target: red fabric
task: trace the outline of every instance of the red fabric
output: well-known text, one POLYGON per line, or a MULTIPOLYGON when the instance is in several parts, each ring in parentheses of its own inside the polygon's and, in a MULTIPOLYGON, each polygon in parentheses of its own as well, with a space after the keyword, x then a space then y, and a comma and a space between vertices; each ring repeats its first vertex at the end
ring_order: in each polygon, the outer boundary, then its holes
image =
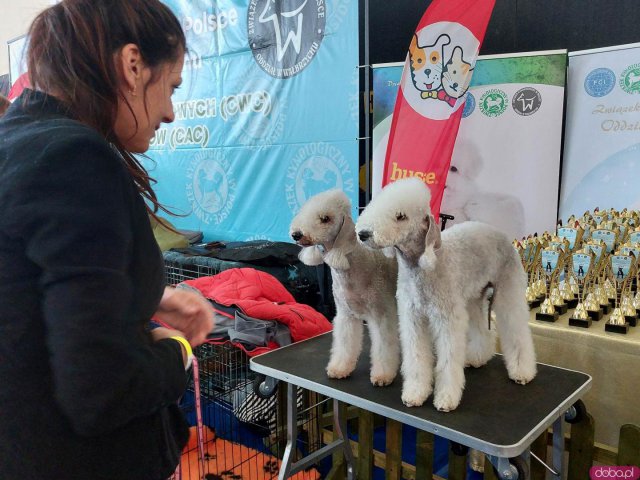
MULTIPOLYGON (((310 306, 296 302, 294 298, 276 278, 265 272, 250 268, 237 268, 224 271, 216 275, 189 280, 183 282, 197 289, 206 297, 224 306, 235 306, 247 315, 258 319, 278 321, 288 326, 291 334, 292 342, 298 342, 325 333, 332 330, 332 325, 322 314, 310 306)), ((246 353, 252 356, 277 348, 278 344, 271 344, 267 347, 259 347, 246 353)))
POLYGON ((26 72, 21 75, 17 79, 12 86, 10 90, 7 98, 11 101, 20 96, 20 95, 25 88, 30 88, 30 84, 28 75, 26 72))
POLYGON ((438 218, 448 171, 468 89, 479 50, 496 0, 433 0, 419 23, 410 45, 394 110, 385 160, 383 186, 401 178, 416 176, 423 180, 431 189, 431 208, 434 218, 438 218))

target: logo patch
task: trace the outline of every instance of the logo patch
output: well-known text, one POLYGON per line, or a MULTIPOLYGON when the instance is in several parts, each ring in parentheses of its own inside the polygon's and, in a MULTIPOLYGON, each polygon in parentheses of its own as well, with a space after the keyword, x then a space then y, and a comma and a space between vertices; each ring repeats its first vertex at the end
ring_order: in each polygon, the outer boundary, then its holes
POLYGON ((235 201, 236 182, 232 175, 229 161, 225 159, 222 150, 206 150, 196 155, 187 171, 187 179, 186 194, 195 215, 207 225, 222 223, 229 216, 235 201))
POLYGON ((541 105, 542 101, 541 95, 539 91, 532 87, 524 87, 516 92, 512 100, 512 106, 515 112, 523 116, 528 116, 537 112, 541 105))
POLYGON ((636 94, 640 93, 640 64, 635 64, 628 67, 623 72, 620 77, 619 84, 623 91, 630 94, 636 94))
POLYGON ((614 72, 607 68, 597 68, 589 73, 586 77, 584 83, 584 87, 587 94, 593 97, 602 97, 610 93, 613 89, 616 81, 616 77, 614 72))
POLYGON ((476 100, 472 93, 468 92, 467 95, 464 108, 463 110, 462 117, 465 118, 471 115, 474 111, 476 107, 476 100))
POLYGON ((499 89, 488 89, 481 97, 479 103, 480 112, 489 117, 496 117, 502 114, 506 110, 508 102, 508 98, 505 92, 499 89))
POLYGON ((402 91, 406 100, 416 112, 425 117, 436 120, 448 119, 462 104, 470 82, 479 46, 479 42, 472 32, 462 25, 454 22, 438 22, 424 27, 413 36, 403 71, 401 83, 402 91))
POLYGON ((323 143, 307 144, 299 149, 289 165, 285 190, 287 202, 291 212, 295 215, 303 204, 311 197, 319 193, 335 188, 343 190, 346 194, 355 192, 354 173, 351 169, 341 150, 333 145, 323 143))
POLYGON ((326 15, 325 0, 250 0, 247 15, 248 41, 255 60, 262 70, 276 78, 287 78, 292 77, 303 71, 312 61, 319 49, 325 33, 326 15))

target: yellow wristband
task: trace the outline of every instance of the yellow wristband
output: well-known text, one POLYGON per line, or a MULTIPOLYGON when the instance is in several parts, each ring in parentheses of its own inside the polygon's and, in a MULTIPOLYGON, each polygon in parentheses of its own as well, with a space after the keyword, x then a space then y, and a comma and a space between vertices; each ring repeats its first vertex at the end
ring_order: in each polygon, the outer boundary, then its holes
POLYGON ((170 338, 179 342, 184 348, 187 354, 187 363, 185 366, 185 370, 187 370, 191 367, 193 360, 193 353, 192 348, 188 341, 184 337, 178 336, 172 336, 170 338))

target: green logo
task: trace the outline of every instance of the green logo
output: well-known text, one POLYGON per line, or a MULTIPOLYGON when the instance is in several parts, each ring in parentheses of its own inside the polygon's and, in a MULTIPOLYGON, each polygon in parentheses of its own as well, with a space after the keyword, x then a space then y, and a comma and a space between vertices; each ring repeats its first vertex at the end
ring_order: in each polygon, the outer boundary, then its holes
POLYGON ((479 104, 481 112, 485 115, 491 117, 496 117, 502 114, 507 109, 508 99, 506 93, 498 89, 490 89, 484 93, 480 99, 479 104))
POLYGON ((619 80, 620 86, 626 93, 632 94, 636 94, 640 93, 640 64, 635 64, 628 67, 624 71, 621 75, 619 80))

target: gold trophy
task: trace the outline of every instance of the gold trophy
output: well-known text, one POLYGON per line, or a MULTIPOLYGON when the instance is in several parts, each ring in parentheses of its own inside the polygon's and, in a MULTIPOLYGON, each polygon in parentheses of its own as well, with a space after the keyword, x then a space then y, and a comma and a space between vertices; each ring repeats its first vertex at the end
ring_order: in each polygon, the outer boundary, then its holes
POLYGON ((546 285, 545 281, 540 279, 542 276, 538 269, 540 253, 544 244, 542 240, 535 236, 523 240, 521 256, 526 274, 527 272, 528 284, 526 292, 526 299, 530 309, 537 308, 546 296, 546 285))
POLYGON ((578 250, 581 246, 584 234, 584 230, 579 222, 572 216, 567 223, 567 226, 563 227, 558 227, 557 232, 557 236, 569 242, 569 249, 572 251, 578 250))
POLYGON ((631 281, 635 275, 636 264, 634 255, 612 255, 608 263, 606 285, 611 285, 611 289, 615 289, 615 307, 610 317, 605 326, 605 331, 627 334, 630 326, 625 317, 625 312, 632 314, 628 302, 623 308, 621 300, 626 296, 631 294, 631 281))
POLYGON ((560 274, 564 269, 564 265, 566 254, 559 248, 555 246, 551 246, 542 249, 538 266, 539 271, 541 271, 549 287, 549 297, 543 302, 540 312, 536 313, 536 319, 541 321, 556 322, 559 316, 567 312, 568 307, 561 295, 559 287, 559 278, 560 274), (551 312, 550 304, 554 308, 551 312))
MULTIPOLYGON (((612 307, 604 287, 607 265, 607 247, 603 241, 596 241, 592 239, 583 248, 582 252, 593 252, 595 256, 595 265, 593 268, 591 291, 594 299, 599 305, 605 315, 610 313, 612 307)), ((592 320, 599 320, 601 315, 596 318, 592 316, 592 320)))
POLYGON ((590 328, 594 316, 597 321, 602 317, 602 312, 592 293, 588 293, 586 301, 584 297, 587 286, 590 282, 596 265, 595 256, 590 250, 581 250, 571 255, 570 260, 570 264, 565 281, 566 284, 569 279, 573 279, 578 287, 577 304, 574 312, 569 321, 569 325, 585 328, 590 328))

